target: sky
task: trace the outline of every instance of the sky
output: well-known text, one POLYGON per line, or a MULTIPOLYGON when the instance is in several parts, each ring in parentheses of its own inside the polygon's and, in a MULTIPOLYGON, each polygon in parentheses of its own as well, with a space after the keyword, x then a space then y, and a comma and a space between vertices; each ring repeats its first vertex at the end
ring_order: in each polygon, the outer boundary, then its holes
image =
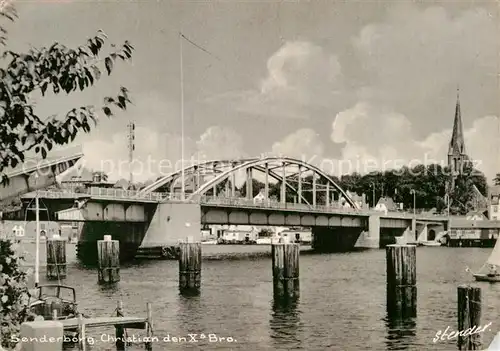
POLYGON ((184 40, 182 46, 184 109, 184 158, 209 159, 286 155, 310 162, 336 175, 358 171, 362 173, 424 162, 445 164, 459 86, 467 153, 490 180, 500 171, 499 26, 499 8, 495 1, 321 1, 71 1, 17 1, 19 20, 9 25, 9 48, 22 51, 34 47, 47 46, 56 41, 76 48, 101 29, 117 44, 129 39, 135 49, 131 63, 119 63, 111 76, 102 78, 96 86, 86 92, 36 99, 37 112, 42 116, 65 112, 75 106, 101 103, 103 96, 115 94, 122 85, 130 90, 133 106, 111 119, 101 116, 97 128, 75 140, 83 145, 86 166, 107 171, 113 180, 128 176, 127 123, 136 123, 134 179, 145 180, 167 172, 181 161, 181 125, 180 32, 208 52, 203 51, 184 40))

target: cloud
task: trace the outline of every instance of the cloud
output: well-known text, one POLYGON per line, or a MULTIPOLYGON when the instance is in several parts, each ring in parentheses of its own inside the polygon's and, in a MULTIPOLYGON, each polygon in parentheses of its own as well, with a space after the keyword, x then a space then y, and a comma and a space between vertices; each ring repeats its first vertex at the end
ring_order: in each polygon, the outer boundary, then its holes
POLYGON ((414 166, 419 163, 438 163, 446 165, 448 149, 454 112, 454 90, 458 83, 461 87, 462 117, 464 122, 467 153, 477 162, 477 166, 489 179, 500 170, 500 133, 498 117, 494 116, 498 89, 496 78, 498 73, 497 56, 499 45, 496 39, 496 24, 488 12, 480 8, 464 11, 453 17, 441 7, 428 7, 422 10, 413 4, 398 4, 390 8, 384 22, 370 24, 364 27, 352 41, 364 70, 365 86, 358 90, 358 102, 349 108, 337 114, 332 124, 331 141, 342 145, 342 158, 344 166, 338 172, 345 173, 356 171, 363 173, 383 169, 399 168, 404 165, 414 166))
MULTIPOLYGON (((83 145, 84 157, 83 161, 86 167, 107 172, 111 180, 123 178, 127 179, 131 168, 135 180, 142 181, 168 174, 174 171, 180 170, 182 165, 181 138, 177 135, 159 132, 153 129, 141 127, 136 127, 135 134, 136 145, 132 164, 129 163, 128 150, 128 141, 126 132, 115 133, 107 140, 88 140, 83 145)), ((184 164, 187 165, 206 160, 224 158, 235 158, 243 156, 241 136, 232 130, 222 127, 210 127, 195 141, 189 138, 185 138, 184 145, 184 164)))
POLYGON ((216 126, 211 126, 200 137, 200 139, 196 143, 199 157, 206 160, 223 159, 236 159, 245 157, 243 150, 243 140, 240 134, 233 130, 232 128, 216 126))
MULTIPOLYGON (((342 169, 343 173, 349 173, 355 170, 363 173, 383 169, 387 170, 407 165, 413 166, 422 163, 427 164, 434 163, 447 164, 448 143, 451 137, 451 128, 429 135, 423 139, 418 139, 413 131, 412 124, 405 115, 384 110, 370 103, 359 103, 352 108, 338 114, 332 124, 331 140, 336 143, 343 143, 342 158, 346 165, 350 165, 353 169, 342 169)), ((484 173, 490 179, 500 170, 500 133, 500 123, 497 116, 487 116, 476 120, 472 126, 464 131, 467 152, 471 158, 477 161, 476 167, 484 173)))
POLYGON ((300 129, 293 133, 288 135, 281 141, 277 142, 272 145, 271 152, 273 155, 284 156, 301 159, 309 159, 314 157, 323 156, 324 148, 322 143, 318 137, 318 133, 312 129, 303 128, 305 129, 300 129))
POLYGON ((467 111, 473 111, 474 117, 487 115, 497 111, 498 83, 497 84, 499 43, 497 39, 498 29, 494 17, 484 9, 476 8, 461 12, 454 16, 442 7, 431 6, 423 9, 413 3, 392 5, 384 22, 370 24, 364 27, 352 41, 363 68, 366 84, 358 93, 359 101, 367 101, 392 108, 411 117, 417 132, 425 133, 446 127, 452 122, 455 90, 458 84, 463 92, 462 97, 464 118, 469 121, 467 111), (418 122, 424 120, 429 123, 418 122))
POLYGON ((336 56, 326 51, 321 47, 306 41, 288 41, 267 60, 267 76, 261 83, 258 89, 240 92, 233 92, 210 99, 209 101, 220 103, 229 103, 232 108, 240 112, 272 117, 305 118, 311 115, 311 109, 328 108, 339 99, 339 95, 342 89, 342 77, 340 64, 336 56))

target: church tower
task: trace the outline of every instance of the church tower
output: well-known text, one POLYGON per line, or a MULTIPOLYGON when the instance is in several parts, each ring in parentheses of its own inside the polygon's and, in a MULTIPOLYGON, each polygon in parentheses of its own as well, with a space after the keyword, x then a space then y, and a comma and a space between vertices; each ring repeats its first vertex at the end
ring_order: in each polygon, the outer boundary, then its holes
POLYGON ((457 100, 456 105, 454 122, 452 136, 449 144, 448 157, 448 166, 451 170, 453 177, 461 173, 463 169, 464 164, 468 162, 468 157, 466 154, 464 136, 461 115, 460 102, 458 88, 457 91, 457 100))

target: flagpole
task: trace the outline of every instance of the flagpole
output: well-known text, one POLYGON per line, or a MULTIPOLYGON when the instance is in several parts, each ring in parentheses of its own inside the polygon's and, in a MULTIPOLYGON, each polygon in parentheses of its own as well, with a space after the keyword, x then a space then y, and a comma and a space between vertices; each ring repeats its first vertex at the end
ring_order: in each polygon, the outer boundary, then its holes
POLYGON ((35 279, 34 283, 35 287, 38 287, 39 283, 39 262, 40 240, 40 228, 39 205, 39 199, 37 179, 38 179, 38 174, 35 174, 35 185, 36 189, 35 198, 36 223, 36 236, 35 240, 36 244, 35 255, 35 279))
POLYGON ((182 47, 183 36, 181 32, 179 32, 180 50, 180 78, 181 100, 181 199, 184 200, 185 196, 185 185, 184 162, 184 151, 185 153, 184 146, 184 85, 183 78, 184 80, 183 73, 183 45, 182 47))

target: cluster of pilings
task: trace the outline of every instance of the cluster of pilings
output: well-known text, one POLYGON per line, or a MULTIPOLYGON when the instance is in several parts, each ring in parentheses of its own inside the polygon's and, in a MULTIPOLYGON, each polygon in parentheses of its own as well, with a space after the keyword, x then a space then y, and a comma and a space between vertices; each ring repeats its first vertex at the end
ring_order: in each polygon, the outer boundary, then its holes
MULTIPOLYGON (((417 313, 417 285, 416 262, 416 246, 412 245, 390 245, 386 247, 387 281, 387 310, 388 316, 391 321, 405 321, 416 317, 417 313)), ((481 333, 477 331, 481 324, 481 288, 467 285, 462 285, 457 288, 458 298, 458 331, 447 336, 448 339, 452 338, 457 338, 457 346, 459 350, 481 350, 481 333)))
MULTIPOLYGON (((387 245, 386 250, 387 302, 387 313, 390 321, 404 321, 417 317, 417 285, 416 262, 416 245, 387 245)), ((300 295, 299 268, 300 245, 292 243, 278 243, 271 246, 272 255, 273 296, 276 302, 295 302, 300 295)), ((481 334, 472 332, 480 326, 481 312, 481 288, 463 285, 458 287, 458 330, 463 332, 456 335, 459 350, 479 350, 481 346, 481 334)), ((202 247, 200 242, 194 242, 189 238, 180 244, 179 271, 179 289, 182 295, 197 295, 201 291, 202 247)), ((98 280, 100 284, 114 283, 120 281, 119 240, 111 240, 111 236, 105 235, 103 240, 97 241, 98 253, 98 280)), ((47 240, 47 278, 62 278, 66 276, 66 241, 57 237, 47 240)))
MULTIPOLYGON (((287 302, 295 301, 299 296, 299 258, 300 244, 295 244, 281 243, 272 245, 272 260, 273 290, 275 300, 287 302)), ((201 287, 201 283, 202 251, 200 242, 192 242, 189 238, 184 242, 180 243, 179 276, 179 289, 182 295, 195 295, 200 293, 201 287)))
MULTIPOLYGON (((98 283, 103 284, 114 283, 120 281, 120 246, 118 240, 112 240, 111 236, 105 235, 103 240, 97 240, 98 266, 98 283)), ((58 236, 54 236, 46 241, 46 262, 47 268, 46 275, 49 280, 66 278, 67 273, 66 250, 67 240, 63 239, 58 236)))

